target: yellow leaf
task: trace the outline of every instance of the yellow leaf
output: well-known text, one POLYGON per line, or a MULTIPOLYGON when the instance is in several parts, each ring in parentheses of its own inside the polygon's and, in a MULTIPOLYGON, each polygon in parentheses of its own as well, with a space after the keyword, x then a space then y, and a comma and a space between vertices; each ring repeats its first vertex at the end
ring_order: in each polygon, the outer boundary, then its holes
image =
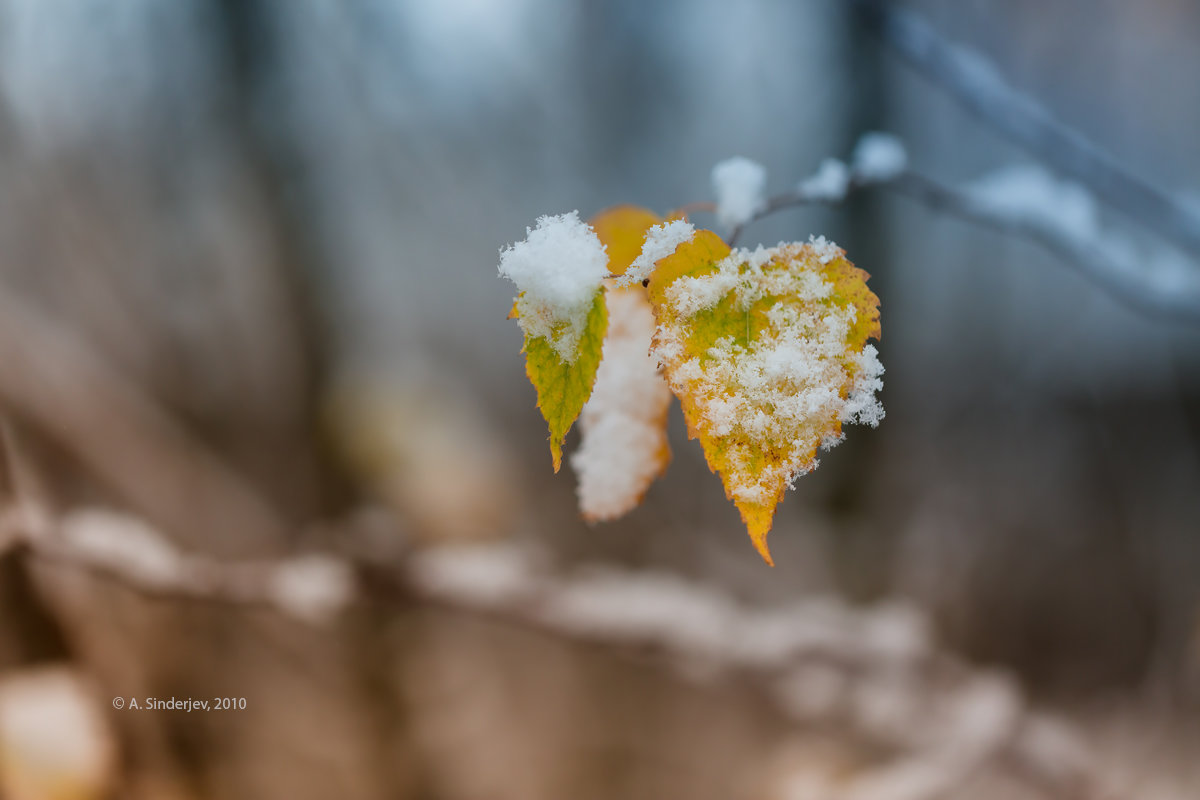
POLYGON ((663 221, 657 215, 647 209, 631 205, 618 205, 600 212, 589 221, 608 253, 610 274, 617 276, 624 274, 636 257, 640 254, 647 229, 663 221))
POLYGON ((882 368, 868 339, 879 335, 878 299, 866 286, 867 274, 844 259, 844 252, 823 240, 734 253, 711 231, 701 231, 660 262, 650 279, 649 292, 659 326, 655 335, 653 352, 663 364, 670 387, 679 396, 691 436, 700 439, 710 468, 719 473, 728 496, 738 508, 754 544, 768 564, 772 563, 766 541, 777 505, 796 477, 816 467, 818 450, 840 442, 842 422, 877 424, 884 414, 873 394, 881 385, 882 368))
POLYGON ((856 267, 844 257, 844 251, 841 257, 834 258, 822 267, 822 277, 833 286, 834 303, 843 306, 850 304, 855 307, 856 317, 847 338, 847 343, 850 348, 861 350, 869 338, 880 340, 881 333, 879 299, 867 286, 866 282, 870 277, 868 273, 856 267))
POLYGON ((534 337, 526 334, 522 352, 526 354, 526 372, 537 392, 539 408, 548 425, 554 472, 561 467, 562 445, 567 433, 591 394, 600 360, 607 319, 604 291, 602 287, 596 294, 578 337, 574 360, 568 362, 563 360, 551 337, 534 337))

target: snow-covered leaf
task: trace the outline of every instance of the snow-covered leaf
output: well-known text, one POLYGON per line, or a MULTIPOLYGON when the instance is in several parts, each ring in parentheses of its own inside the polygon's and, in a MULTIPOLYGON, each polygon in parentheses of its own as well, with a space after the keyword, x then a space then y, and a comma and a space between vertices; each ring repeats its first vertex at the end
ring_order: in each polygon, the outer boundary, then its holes
POLYGON ((649 292, 658 324, 651 352, 664 366, 669 386, 680 399, 691 436, 700 439, 710 467, 720 474, 728 497, 736 504, 758 551, 771 564, 766 541, 776 506, 796 477, 816 467, 818 450, 838 443, 844 421, 876 425, 884 413, 873 393, 881 387, 882 366, 867 339, 879 337, 878 298, 866 287, 867 274, 847 261, 842 250, 823 238, 771 248, 731 251, 715 233, 702 230, 661 261, 650 278, 649 292))
POLYGON ((550 338, 526 335, 523 351, 526 356, 526 373, 537 392, 538 406, 548 425, 552 458, 555 473, 560 469, 562 457, 562 446, 567 433, 591 395, 600 362, 607 319, 604 291, 597 291, 575 346, 574 360, 568 362, 563 359, 550 338))
POLYGON ((591 393, 600 359, 606 323, 604 282, 609 270, 609 258, 595 231, 580 220, 576 211, 561 216, 542 216, 533 229, 527 229, 527 238, 501 252, 500 274, 512 280, 520 291, 510 315, 518 320, 525 335, 524 348, 528 375, 538 393, 538 406, 549 426, 551 450, 555 472, 560 468, 563 439, 591 393))

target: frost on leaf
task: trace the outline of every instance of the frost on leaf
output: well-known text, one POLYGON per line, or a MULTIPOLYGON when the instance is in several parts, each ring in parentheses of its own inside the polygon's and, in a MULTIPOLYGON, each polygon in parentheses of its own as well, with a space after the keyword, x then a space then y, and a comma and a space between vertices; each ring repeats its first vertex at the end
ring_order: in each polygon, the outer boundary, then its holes
POLYGON ((527 338, 546 338, 565 364, 573 363, 578 356, 580 341, 609 268, 609 258, 602 243, 591 227, 580 220, 576 211, 565 215, 540 217, 534 229, 527 229, 527 238, 502 251, 498 272, 514 282, 520 292, 516 303, 515 314, 527 338))
POLYGON ((525 335, 524 345, 527 373, 537 392, 538 406, 549 426, 551 452, 556 473, 560 466, 563 439, 591 393, 600 359, 606 321, 603 281, 608 273, 608 254, 594 230, 580 220, 576 211, 565 215, 540 217, 534 229, 527 229, 527 239, 501 251, 499 273, 515 282, 519 291, 511 316, 517 319, 525 335))
POLYGON ((771 564, 766 541, 776 507, 795 478, 816 467, 818 451, 842 440, 841 424, 852 421, 875 426, 884 415, 874 393, 881 388, 883 368, 869 339, 880 337, 878 298, 866 287, 867 274, 847 261, 842 250, 823 238, 800 244, 731 252, 719 236, 702 230, 657 265, 648 287, 658 324, 651 353, 663 364, 670 387, 680 398, 691 437, 700 439, 710 467, 720 474, 728 497, 736 504, 758 551, 771 564))
POLYGON ((684 219, 676 219, 653 226, 647 230, 640 254, 635 258, 629 268, 618 280, 618 284, 624 286, 639 284, 647 279, 659 260, 673 253, 679 244, 692 238, 696 229, 684 219))
POLYGON ((589 221, 608 254, 608 271, 613 275, 622 276, 641 252, 647 230, 662 221, 657 214, 647 209, 631 205, 619 205, 600 212, 589 221))
MULTIPOLYGON (((609 321, 595 387, 581 417, 582 443, 571 461, 579 479, 578 493, 581 511, 590 522, 617 518, 637 506, 649 485, 664 471, 671 457, 665 429, 671 393, 649 353, 655 322, 652 308, 641 285, 612 289, 607 295, 609 321)), ((628 278, 632 267, 650 259, 649 264, 674 250, 674 243, 664 253, 663 230, 673 237, 691 234, 691 226, 682 222, 662 223, 654 213, 627 205, 604 211, 591 221, 610 254, 610 269, 618 283, 640 283, 641 277, 628 278)))
POLYGON ((562 447, 566 434, 590 397, 599 366, 607 318, 604 292, 597 292, 578 340, 575 361, 565 362, 549 338, 526 335, 523 350, 526 356, 526 373, 537 392, 539 408, 548 425, 552 458, 555 472, 561 467, 562 447))

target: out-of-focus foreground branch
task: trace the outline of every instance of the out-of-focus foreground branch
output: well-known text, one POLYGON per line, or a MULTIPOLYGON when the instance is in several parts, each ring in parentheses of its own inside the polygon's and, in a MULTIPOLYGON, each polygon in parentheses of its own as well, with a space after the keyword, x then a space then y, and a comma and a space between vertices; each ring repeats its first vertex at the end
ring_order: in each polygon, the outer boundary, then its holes
POLYGON ((656 657, 694 678, 724 675, 753 679, 781 713, 799 724, 839 726, 892 754, 882 765, 820 789, 828 800, 932 800, 959 789, 983 770, 1002 770, 1051 798, 1109 798, 1080 736, 1061 723, 1031 708, 1007 677, 969 667, 937 649, 922 616, 903 605, 854 610, 830 599, 807 600, 785 608, 753 610, 711 589, 670 575, 605 569, 559 576, 539 567, 536 556, 512 545, 428 550, 383 557, 367 549, 233 563, 181 552, 140 519, 105 511, 77 511, 57 520, 28 502, 17 501, 0 518, 0 538, 4 550, 18 549, 30 558, 99 574, 149 596, 185 598, 254 607, 268 606, 308 624, 324 624, 355 601, 399 601, 452 610, 578 641, 656 657))

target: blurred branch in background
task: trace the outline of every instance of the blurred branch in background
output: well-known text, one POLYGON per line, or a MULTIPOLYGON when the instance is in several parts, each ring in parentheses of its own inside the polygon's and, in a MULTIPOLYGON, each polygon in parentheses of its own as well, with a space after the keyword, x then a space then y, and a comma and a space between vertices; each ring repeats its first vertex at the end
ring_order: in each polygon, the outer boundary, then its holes
MULTIPOLYGON (((1025 238, 1042 245, 1125 306, 1160 321, 1200 325, 1200 269, 1159 249, 1140 247, 1120 233, 1100 229, 1090 197, 1074 186, 1057 182, 1052 176, 1035 168, 1001 172, 962 189, 953 189, 908 168, 878 176, 851 168, 845 182, 834 191, 810 178, 792 191, 771 197, 754 220, 787 208, 818 203, 836 203, 865 188, 877 185, 929 208, 1017 238, 1025 238)), ((740 225, 729 237, 732 244, 741 233, 740 225)))
POLYGON ((1007 82, 993 64, 973 50, 947 40, 918 15, 901 9, 889 0, 856 0, 855 5, 868 26, 879 33, 884 43, 984 123, 1026 149, 1046 163, 1088 186, 1105 202, 1193 254, 1200 257, 1200 216, 1190 206, 1138 177, 1122 163, 1075 130, 1059 121, 1051 112, 1007 82))
MULTIPOLYGON (((1011 171, 1003 180, 965 190, 951 189, 905 166, 902 160, 880 173, 857 163, 852 171, 829 159, 820 171, 791 191, 772 197, 752 219, 760 219, 782 209, 815 203, 838 203, 855 191, 878 183, 931 209, 1043 245, 1127 307, 1158 320, 1200 325, 1200 266, 1158 246, 1142 246, 1125 235, 1101 228, 1094 199, 1083 189, 1029 168, 1023 175, 1011 171)), ((947 41, 919 16, 899 9, 887 0, 857 0, 855 5, 868 26, 880 33, 884 42, 988 125, 1027 149, 1044 162, 1083 183, 1108 205, 1122 212, 1195 257, 1200 256, 1200 216, 1185 203, 1145 181, 1078 132, 1059 121, 1033 99, 1008 84, 993 64, 971 49, 947 41)), ((744 226, 738 225, 728 239, 735 244, 744 226)))

